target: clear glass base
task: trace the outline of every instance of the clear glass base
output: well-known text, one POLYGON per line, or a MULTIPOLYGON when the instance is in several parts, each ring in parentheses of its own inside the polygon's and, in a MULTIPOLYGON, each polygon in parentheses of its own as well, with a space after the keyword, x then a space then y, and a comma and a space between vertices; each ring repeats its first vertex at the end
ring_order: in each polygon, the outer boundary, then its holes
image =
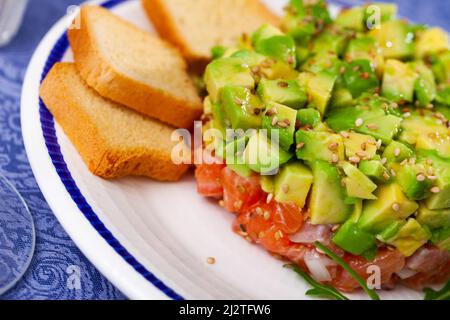
POLYGON ((35 242, 35 230, 32 216, 24 200, 11 183, 4 177, 0 174, 0 295, 15 285, 24 274, 30 264, 34 252, 35 242))

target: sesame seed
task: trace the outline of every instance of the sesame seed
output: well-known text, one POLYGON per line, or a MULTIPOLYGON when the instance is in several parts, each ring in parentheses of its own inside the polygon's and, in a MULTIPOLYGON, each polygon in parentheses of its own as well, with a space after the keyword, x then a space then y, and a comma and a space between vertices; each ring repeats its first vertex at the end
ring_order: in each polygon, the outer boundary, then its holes
POLYGON ((383 177, 385 180, 389 180, 390 179, 390 175, 386 172, 383 173, 383 177))
POLYGON ((276 123, 279 127, 284 128, 286 128, 290 125, 288 124, 287 124, 285 120, 283 121, 279 121, 276 123))
POLYGON ((441 192, 440 188, 438 187, 434 187, 430 189, 431 192, 435 194, 437 194, 441 192))
POLYGON ((339 162, 339 158, 337 154, 333 153, 332 156, 332 163, 337 163, 339 162))
POLYGON ((392 206, 392 209, 396 212, 400 211, 400 205, 398 203, 394 203, 392 206))
POLYGON ((434 105, 430 103, 431 104, 429 104, 425 107, 428 109, 433 109, 434 107, 434 105))
POLYGON ((277 116, 274 116, 272 119, 272 124, 271 122, 272 126, 275 126, 277 124, 278 120, 277 116))
POLYGON ((305 145, 305 143, 303 142, 301 142, 297 144, 296 147, 297 150, 302 149, 305 145))
POLYGON ((382 165, 385 165, 387 162, 387 158, 382 158, 380 162, 381 162, 382 165))
POLYGON ((241 99, 237 98, 236 97, 235 102, 237 105, 242 105, 243 103, 243 101, 241 99))
POLYGON ((433 168, 428 168, 427 173, 430 175, 434 175, 434 171, 433 168))
POLYGON ((208 257, 207 259, 207 263, 211 265, 215 263, 216 261, 214 257, 208 257))
POLYGON ((358 118, 355 122, 355 126, 357 127, 361 127, 362 126, 364 121, 363 120, 362 118, 358 118))
POLYGON ((328 145, 328 149, 331 151, 333 151, 337 150, 337 149, 339 145, 337 142, 334 142, 328 145))
POLYGON ((346 71, 346 69, 343 65, 339 70, 340 74, 344 74, 346 71))
POLYGON ((219 206, 224 207, 224 205, 225 205, 223 200, 220 200, 219 202, 219 206))
POLYGON ((266 203, 270 203, 272 201, 273 197, 273 193, 269 193, 266 200, 266 203))
POLYGON ((346 178, 342 178, 341 181, 341 186, 344 187, 345 187, 347 183, 346 178))
POLYGON ((283 193, 287 194, 288 193, 290 188, 289 189, 289 185, 285 184, 283 184, 281 188, 283 192, 283 193))
POLYGON ((382 141, 380 138, 378 141, 377 139, 376 145, 377 149, 380 149, 382 145, 382 141))
POLYGON ((272 108, 266 111, 266 115, 271 116, 277 113, 277 109, 276 108, 272 108))
POLYGON ((422 173, 419 173, 416 177, 417 181, 422 182, 426 180, 426 176, 422 173))
POLYGON ((255 210, 258 215, 263 215, 263 211, 262 208, 258 207, 257 206, 256 210, 255 210))
POLYGON ((400 148, 396 148, 394 151, 394 156, 397 157, 399 156, 401 152, 400 148))
POLYGON ((370 130, 377 130, 378 128, 378 126, 374 124, 367 124, 367 125, 366 127, 370 130))
POLYGON ((281 81, 280 80, 277 84, 279 87, 284 88, 288 87, 289 86, 287 82, 281 81))
POLYGON ((334 225, 331 230, 333 232, 337 231, 340 227, 340 225, 338 224, 336 225, 334 225))
POLYGON ((438 177, 433 175, 429 175, 426 177, 430 180, 437 180, 438 177))
POLYGON ((392 176, 395 177, 397 176, 395 175, 397 175, 395 170, 393 169, 390 170, 392 176))
POLYGON ((342 137, 347 138, 351 137, 350 136, 348 132, 344 131, 343 131, 340 133, 342 137))
POLYGON ((404 116, 402 117, 407 118, 411 116, 411 113, 409 112, 407 112, 402 115, 404 116))
POLYGON ((356 151, 356 155, 362 159, 366 158, 367 156, 367 154, 366 153, 362 151, 358 151, 357 153, 356 151))
POLYGON ((270 217, 270 212, 269 211, 265 211, 263 216, 265 220, 268 220, 270 217))
POLYGON ((390 106, 391 108, 395 109, 399 107, 397 103, 393 102, 395 103, 391 103, 390 106))
POLYGON ((366 151, 367 147, 367 142, 363 142, 360 147, 362 147, 360 148, 364 151, 366 151))
POLYGON ((349 158, 349 161, 352 163, 359 163, 361 161, 360 157, 356 156, 353 156, 349 158))

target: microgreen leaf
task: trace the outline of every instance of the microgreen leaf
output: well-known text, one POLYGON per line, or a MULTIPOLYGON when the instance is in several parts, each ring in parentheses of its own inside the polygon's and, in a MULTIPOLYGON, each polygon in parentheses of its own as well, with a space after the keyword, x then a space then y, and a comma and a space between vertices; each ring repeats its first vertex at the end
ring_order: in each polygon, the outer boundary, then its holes
POLYGON ((368 287, 364 279, 359 276, 345 261, 321 243, 317 241, 314 244, 317 248, 323 252, 335 262, 339 265, 351 275, 359 284, 372 300, 380 300, 380 298, 377 293, 373 290, 368 288, 368 287))
POLYGON ((428 288, 424 289, 425 295, 425 300, 450 300, 450 280, 441 290, 437 291, 430 288, 428 288))
POLYGON ((291 269, 299 275, 309 284, 314 288, 307 290, 306 295, 312 296, 316 296, 338 300, 348 300, 348 298, 342 294, 337 290, 333 287, 329 285, 322 284, 313 279, 309 274, 302 270, 298 266, 291 264, 289 264, 284 266, 291 269))

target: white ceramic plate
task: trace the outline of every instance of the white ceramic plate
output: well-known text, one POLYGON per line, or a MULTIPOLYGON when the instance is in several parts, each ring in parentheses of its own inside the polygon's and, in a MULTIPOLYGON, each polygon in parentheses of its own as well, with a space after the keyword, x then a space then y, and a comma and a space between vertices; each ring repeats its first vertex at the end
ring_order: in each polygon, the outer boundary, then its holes
MULTIPOLYGON (((38 90, 42 75, 56 60, 71 61, 72 57, 64 34, 74 16, 67 16, 59 21, 47 34, 37 49, 29 65, 23 88, 21 111, 23 135, 28 156, 37 181, 47 201, 62 225, 82 251, 99 270, 128 297, 138 299, 306 299, 304 293, 309 287, 292 272, 282 267, 282 262, 275 259, 259 247, 248 243, 231 231, 233 216, 214 203, 197 195, 195 182, 192 174, 177 183, 162 183, 140 178, 129 178, 112 181, 107 181, 94 176, 89 172, 71 143, 46 109, 39 101, 38 90), (214 265, 207 264, 206 259, 211 256, 217 258, 214 265)), ((153 28, 145 16, 138 0, 100 2, 117 14, 146 30, 154 32, 153 28)), ((395 291, 381 293, 382 299, 420 299, 422 294, 398 287, 395 291)), ((267 0, 270 7, 280 13, 284 0, 267 0)), ((360 300, 366 296, 358 293, 349 296, 360 300)))

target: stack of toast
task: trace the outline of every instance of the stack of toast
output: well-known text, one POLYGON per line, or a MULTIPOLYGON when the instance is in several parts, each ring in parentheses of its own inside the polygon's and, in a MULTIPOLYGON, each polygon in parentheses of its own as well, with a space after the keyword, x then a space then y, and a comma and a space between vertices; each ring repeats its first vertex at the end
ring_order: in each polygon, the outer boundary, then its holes
POLYGON ((149 17, 164 40, 142 30, 116 16, 107 10, 97 6, 83 6, 80 11, 79 27, 68 30, 68 37, 74 56, 75 63, 56 63, 41 84, 40 95, 45 104, 76 148, 92 174, 109 179, 132 175, 149 177, 161 181, 174 181, 180 179, 189 167, 185 164, 176 164, 171 160, 172 149, 179 141, 172 139, 172 134, 176 128, 191 129, 195 120, 202 115, 202 101, 188 72, 189 67, 198 68, 205 65, 210 59, 210 48, 216 45, 229 45, 244 33, 249 32, 264 22, 277 23, 277 18, 257 0, 141 0, 149 17))

